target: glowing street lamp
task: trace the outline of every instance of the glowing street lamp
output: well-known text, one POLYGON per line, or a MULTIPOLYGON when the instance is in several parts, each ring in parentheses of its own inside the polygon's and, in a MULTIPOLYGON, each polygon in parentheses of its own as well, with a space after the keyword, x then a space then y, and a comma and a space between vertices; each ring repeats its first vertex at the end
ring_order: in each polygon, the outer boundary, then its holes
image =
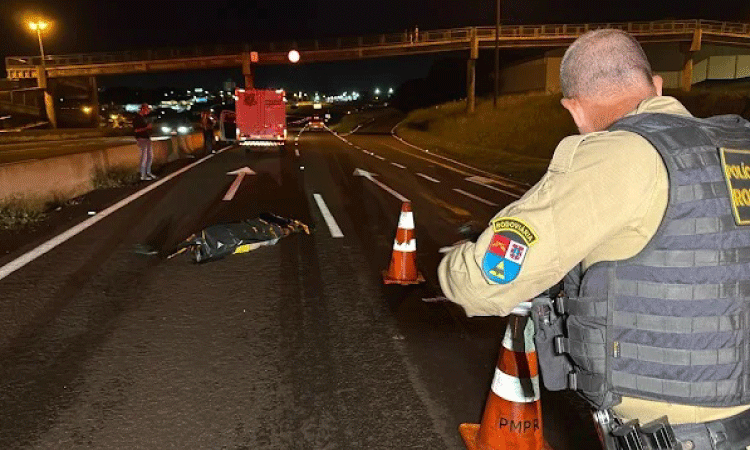
POLYGON ((288 54, 288 58, 291 63, 298 63, 300 60, 300 55, 298 51, 296 50, 291 50, 288 54))
POLYGON ((94 109, 90 106, 83 106, 82 108, 82 112, 87 115, 91 114, 93 110, 94 109))
POLYGON ((42 64, 44 64, 45 57, 42 39, 41 33, 49 27, 49 23, 43 20, 39 20, 37 21, 30 21, 28 24, 29 28, 37 33, 41 56, 42 60, 42 64))

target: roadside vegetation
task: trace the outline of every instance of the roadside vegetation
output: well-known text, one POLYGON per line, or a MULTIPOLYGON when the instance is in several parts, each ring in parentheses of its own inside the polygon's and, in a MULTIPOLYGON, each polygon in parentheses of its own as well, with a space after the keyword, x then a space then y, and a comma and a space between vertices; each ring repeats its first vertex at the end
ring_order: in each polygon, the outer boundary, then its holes
MULTIPOLYGON (((0 201, 0 231, 17 231, 42 222, 47 219, 49 212, 58 211, 68 206, 77 204, 78 200, 56 194, 46 199, 34 198, 11 198, 0 201)), ((95 189, 115 188, 137 184, 139 180, 139 175, 137 171, 122 167, 117 167, 104 171, 98 171, 92 174, 92 182, 95 189)))
POLYGON ((101 189, 114 188, 136 184, 139 182, 139 173, 133 169, 122 167, 114 167, 107 170, 98 170, 93 174, 92 179, 93 185, 95 189, 101 189))
POLYGON ((365 127, 369 124, 374 122, 379 119, 381 120, 385 120, 390 117, 400 117, 404 114, 394 108, 379 108, 377 109, 368 109, 360 111, 352 111, 348 114, 344 115, 341 120, 329 128, 338 133, 350 133, 361 126, 365 127))
MULTIPOLYGON (((467 114, 465 101, 451 102, 428 108, 412 111, 398 129, 399 136, 423 148, 458 158, 462 161, 488 171, 530 183, 536 182, 544 173, 559 141, 566 136, 577 133, 574 122, 560 104, 561 95, 557 94, 531 93, 501 96, 495 111, 492 99, 479 99, 475 114, 467 114)), ((746 88, 735 86, 730 90, 725 86, 720 87, 706 86, 697 88, 691 92, 669 91, 664 94, 675 96, 698 118, 721 114, 737 114, 750 119, 750 85, 746 88)))
POLYGON ((456 157, 467 163, 483 169, 531 183, 539 179, 546 169, 557 144, 562 138, 575 132, 574 123, 560 105, 560 95, 532 94, 500 96, 496 111, 491 99, 479 99, 475 114, 467 114, 464 101, 452 102, 411 112, 397 133, 408 141, 427 149, 456 157))
POLYGON ((12 198, 0 202, 0 230, 15 230, 36 224, 43 221, 46 217, 47 205, 41 201, 12 198))

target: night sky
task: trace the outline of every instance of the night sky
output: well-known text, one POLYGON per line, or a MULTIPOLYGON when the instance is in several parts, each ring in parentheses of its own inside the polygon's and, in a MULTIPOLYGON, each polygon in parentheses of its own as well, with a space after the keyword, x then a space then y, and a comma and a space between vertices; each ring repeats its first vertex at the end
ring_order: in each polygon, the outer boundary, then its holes
MULTIPOLYGON (((250 0, 235 2, 219 0, 134 0, 0 0, 0 52, 1 56, 39 54, 35 37, 25 26, 25 17, 37 13, 54 21, 54 27, 45 40, 45 50, 51 54, 144 49, 143 48, 293 39, 400 32, 418 25, 420 30, 494 24, 494 0, 413 1, 375 0, 250 0)), ((596 22, 682 18, 696 18, 750 22, 750 2, 744 0, 724 1, 665 0, 595 1, 573 0, 502 0, 503 24, 596 22)), ((424 76, 437 55, 291 67, 259 68, 257 75, 257 84, 296 90, 340 90, 395 86, 406 80, 424 76)), ((192 87, 202 85, 219 87, 221 81, 231 77, 240 82, 240 72, 226 70, 101 78, 100 85, 107 86, 119 85, 192 87)))

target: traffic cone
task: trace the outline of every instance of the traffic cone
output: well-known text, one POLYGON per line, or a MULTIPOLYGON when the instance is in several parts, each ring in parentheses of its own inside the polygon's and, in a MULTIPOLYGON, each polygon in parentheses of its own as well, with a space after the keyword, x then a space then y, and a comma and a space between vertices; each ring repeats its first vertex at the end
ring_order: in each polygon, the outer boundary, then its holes
POLYGON ((534 332, 533 322, 526 316, 511 314, 509 320, 501 348, 490 392, 488 396, 481 424, 463 424, 458 428, 468 450, 550 450, 548 444, 544 441, 543 434, 537 357, 533 338, 534 332))
POLYGON ((418 284, 425 281, 424 277, 418 271, 416 265, 416 245, 414 220, 410 202, 404 202, 402 206, 397 232, 394 242, 392 257, 389 270, 383 272, 383 279, 385 284, 398 284, 405 285, 418 284))

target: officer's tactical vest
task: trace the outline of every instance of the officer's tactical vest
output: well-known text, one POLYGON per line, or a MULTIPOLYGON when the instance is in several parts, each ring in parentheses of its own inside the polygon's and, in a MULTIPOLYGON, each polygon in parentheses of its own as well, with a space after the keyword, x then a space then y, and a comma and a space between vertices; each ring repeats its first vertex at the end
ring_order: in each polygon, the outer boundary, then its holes
POLYGON ((574 363, 568 386, 577 389, 598 407, 612 407, 624 396, 691 405, 724 406, 750 404, 750 225, 750 202, 750 124, 737 116, 724 116, 706 119, 660 114, 640 114, 622 119, 609 129, 635 132, 649 141, 661 154, 669 175, 669 201, 663 220, 654 236, 642 251, 632 259, 598 263, 590 267, 582 277, 571 274, 565 279, 567 336, 558 345, 574 363))

